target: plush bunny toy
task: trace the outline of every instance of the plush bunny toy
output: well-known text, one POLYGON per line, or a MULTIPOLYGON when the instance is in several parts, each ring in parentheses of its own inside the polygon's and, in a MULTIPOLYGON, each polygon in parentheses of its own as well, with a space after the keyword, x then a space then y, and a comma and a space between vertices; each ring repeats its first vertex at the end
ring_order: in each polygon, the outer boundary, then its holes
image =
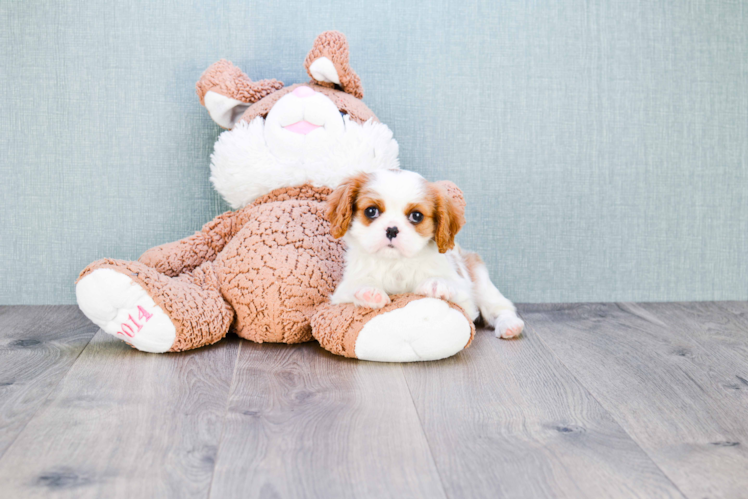
MULTIPOLYGON (((362 102, 363 92, 360 80, 350 67, 346 37, 337 32, 325 32, 317 38, 304 64, 312 81, 287 87, 275 80, 252 81, 229 61, 222 60, 209 67, 197 83, 197 93, 213 120, 227 130, 219 136, 212 156, 211 179, 216 189, 235 210, 218 216, 191 237, 147 250, 137 261, 101 259, 82 270, 75 289, 80 309, 103 330, 142 351, 158 353, 188 350, 217 342, 231 329, 240 337, 256 342, 300 343, 316 338, 322 347, 338 355, 377 361, 414 361, 439 359, 453 355, 469 345, 476 329, 459 307, 446 301, 414 295, 393 296, 389 305, 377 310, 330 304, 328 299, 342 275, 344 244, 330 235, 330 222, 325 218, 327 196, 344 178, 359 172, 398 168, 398 146, 391 133, 362 102)), ((462 194, 452 183, 443 183, 449 193, 463 204, 462 194)))

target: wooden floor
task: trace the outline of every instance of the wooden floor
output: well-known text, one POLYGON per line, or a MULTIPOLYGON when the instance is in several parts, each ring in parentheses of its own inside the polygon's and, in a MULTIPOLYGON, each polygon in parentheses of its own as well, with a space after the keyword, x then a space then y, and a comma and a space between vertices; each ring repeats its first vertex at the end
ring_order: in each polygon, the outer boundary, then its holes
POLYGON ((354 361, 328 354, 313 343, 295 346, 255 344, 231 338, 211 347, 181 354, 151 355, 140 353, 99 331, 73 306, 0 307, 0 497, 744 497, 748 496, 748 303, 725 303, 524 305, 519 308, 529 327, 521 340, 500 341, 489 331, 479 331, 471 348, 446 361, 415 364, 382 364, 354 361))

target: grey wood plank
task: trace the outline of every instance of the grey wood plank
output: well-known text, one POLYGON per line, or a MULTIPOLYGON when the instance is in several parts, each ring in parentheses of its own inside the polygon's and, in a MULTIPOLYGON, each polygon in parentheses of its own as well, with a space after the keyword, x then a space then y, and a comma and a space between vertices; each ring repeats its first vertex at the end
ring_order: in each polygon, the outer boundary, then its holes
POLYGON ((490 330, 479 330, 471 347, 454 357, 440 362, 404 366, 404 371, 448 497, 682 497, 681 493, 605 410, 536 337, 529 320, 530 327, 520 339, 509 341, 497 340, 490 330))
POLYGON ((246 343, 242 345, 223 438, 218 457, 211 494, 214 497, 444 497, 443 491, 399 364, 383 364, 351 360, 329 354, 314 343, 294 346, 246 343))
POLYGON ((2 456, 35 413, 44 405, 47 397, 54 389, 70 368, 98 329, 80 311, 77 306, 0 306, 0 458, 2 456))
MULTIPOLYGON (((696 359, 695 362, 707 367, 711 367, 710 372, 712 385, 709 389, 718 395, 726 390, 735 397, 725 399, 738 401, 748 405, 748 303, 741 303, 689 302, 691 303, 643 303, 637 305, 666 323, 680 335, 688 337, 699 345, 708 355, 708 359, 696 359)), ((694 353, 685 349, 681 352, 681 356, 694 357, 694 353)), ((724 411, 734 410, 733 405, 729 405, 724 411)), ((748 427, 741 425, 741 430, 745 431, 748 427)), ((743 442, 743 446, 748 446, 748 442, 743 442)), ((744 419, 739 417, 741 424, 744 419)))
POLYGON ((238 340, 225 340, 215 345, 184 353, 166 354, 150 354, 139 352, 100 331, 89 344, 60 384, 48 406, 33 418, 0 460, 0 497, 207 497, 238 349, 238 340))
MULTIPOLYGON (((744 391, 731 387, 739 359, 725 355, 725 349, 712 349, 722 341, 714 337, 707 348, 690 334, 705 328, 705 323, 676 321, 671 313, 661 316, 667 309, 629 304, 583 304, 579 305, 542 305, 523 308, 523 314, 543 341, 621 424, 678 487, 689 497, 744 497, 748 495, 748 454, 745 447, 748 442, 748 407, 744 391)), ((698 334, 702 342, 711 335, 707 331, 698 334)), ((734 326, 734 319, 723 318, 725 323, 734 326)))
POLYGON ((730 312, 736 316, 741 319, 743 324, 748 324, 748 301, 722 301, 718 302, 713 302, 716 306, 722 309, 730 312))

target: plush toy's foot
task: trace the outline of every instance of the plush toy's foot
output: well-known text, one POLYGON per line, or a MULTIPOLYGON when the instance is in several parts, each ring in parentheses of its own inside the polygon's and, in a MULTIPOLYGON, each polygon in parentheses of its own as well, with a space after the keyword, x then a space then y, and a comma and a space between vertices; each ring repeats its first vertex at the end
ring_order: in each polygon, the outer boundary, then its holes
POLYGON ((88 266, 81 274, 76 286, 76 293, 79 306, 86 316, 106 332, 126 342, 141 351, 158 353, 188 350, 218 341, 225 336, 234 317, 233 310, 222 297, 217 284, 217 278, 210 262, 205 263, 192 271, 175 278, 169 277, 142 263, 107 259, 103 259, 88 266))
POLYGON ((86 316, 104 331, 130 344, 141 351, 160 353, 170 351, 176 337, 176 328, 170 319, 148 294, 144 289, 125 275, 108 268, 101 268, 93 271, 78 282, 76 288, 77 300, 80 308, 86 316))
POLYGON ((314 336, 326 350, 339 355, 365 360, 387 362, 403 362, 436 360, 452 356, 469 345, 475 332, 473 323, 458 306, 441 300, 409 294, 392 296, 392 302, 380 309, 357 308, 352 304, 323 304, 312 319, 312 330, 314 336))

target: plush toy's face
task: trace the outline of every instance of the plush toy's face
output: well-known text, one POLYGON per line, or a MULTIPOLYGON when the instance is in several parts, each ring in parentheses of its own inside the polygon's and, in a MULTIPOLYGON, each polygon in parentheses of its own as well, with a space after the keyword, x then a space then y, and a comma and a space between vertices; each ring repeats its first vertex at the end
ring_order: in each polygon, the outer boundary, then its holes
POLYGON ((287 159, 304 157, 309 158, 321 157, 327 155, 331 147, 335 145, 346 129, 342 114, 334 103, 328 97, 303 84, 284 96, 273 106, 267 116, 264 129, 266 142, 273 155, 287 159))
POLYGON ((278 188, 307 184, 335 188, 343 179, 356 173, 399 168, 398 147, 390 129, 379 121, 371 110, 362 102, 363 90, 359 77, 349 65, 347 41, 341 33, 326 32, 317 37, 304 63, 311 82, 286 87, 276 79, 253 81, 230 62, 223 60, 216 63, 203 74, 197 84, 197 92, 213 120, 227 130, 218 138, 211 159, 211 181, 216 189, 232 207, 239 208, 278 188))

